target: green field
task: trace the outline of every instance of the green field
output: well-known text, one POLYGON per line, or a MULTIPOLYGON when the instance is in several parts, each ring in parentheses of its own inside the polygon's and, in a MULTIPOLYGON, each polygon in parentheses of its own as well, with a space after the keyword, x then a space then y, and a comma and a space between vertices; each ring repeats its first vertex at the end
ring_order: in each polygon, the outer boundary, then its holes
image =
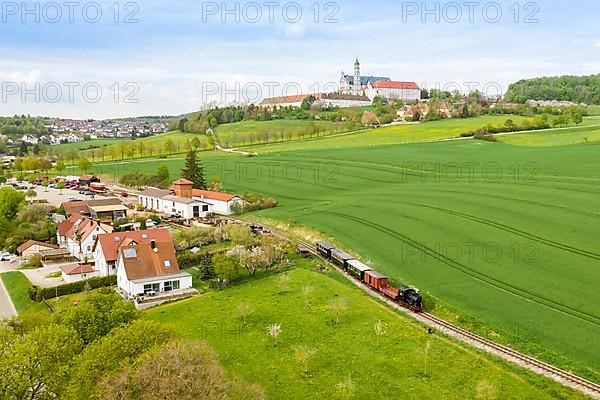
MULTIPOLYGON (((600 141, 600 127, 596 126, 595 127, 587 126, 587 127, 563 129, 508 135, 503 135, 497 136, 498 140, 503 143, 530 146, 555 146, 575 144, 600 141)), ((600 123, 600 118, 597 122, 600 123)))
POLYGON ((331 149, 374 146, 382 146, 394 144, 405 144, 429 142, 460 137, 461 134, 475 130, 489 124, 502 126, 507 119, 511 119, 517 123, 522 121, 526 117, 514 116, 483 116, 478 118, 444 120, 413 124, 389 126, 348 135, 341 135, 328 138, 321 138, 309 140, 301 140, 290 143, 285 143, 262 145, 251 147, 252 150, 260 153, 317 149, 331 149))
MULTIPOLYGON (((597 250, 599 218, 600 171, 597 166, 599 143, 545 147, 508 145, 470 139, 450 142, 410 144, 378 144, 404 140, 402 131, 393 133, 389 128, 352 135, 261 147, 269 151, 253 158, 232 155, 220 156, 218 152, 202 153, 208 176, 220 176, 229 192, 258 192, 279 200, 279 206, 258 215, 314 228, 397 280, 419 286, 439 307, 433 312, 465 324, 475 321, 496 330, 499 336, 508 337, 515 331, 520 339, 515 346, 566 368, 571 368, 600 382, 600 348, 596 345, 600 332, 600 254, 597 250)), ((404 129, 446 128, 449 137, 466 128, 455 120, 424 124, 404 129)), ((155 172, 159 162, 147 160, 115 167, 155 172)), ((175 173, 183 166, 183 159, 159 160, 175 173)), ((545 134, 539 132, 501 137, 512 140, 545 134)), ((116 171, 113 166, 104 166, 107 172, 116 171)), ((437 135, 423 131, 423 137, 437 135)))
POLYGON ((67 152, 72 151, 70 150, 83 151, 88 150, 92 148, 115 145, 121 142, 127 142, 132 140, 130 139, 117 138, 113 139, 98 139, 87 141, 75 143, 69 143, 56 145, 52 146, 53 149, 60 150, 67 152))
POLYGON ((318 273, 307 265, 288 272, 289 279, 284 292, 280 293, 279 276, 258 279, 220 292, 211 292, 196 298, 149 310, 144 317, 171 325, 186 338, 207 341, 218 351, 220 362, 231 371, 264 388, 269 398, 286 399, 344 399, 336 388, 339 383, 350 378, 355 386, 354 399, 423 398, 453 398, 458 399, 477 398, 522 399, 579 398, 583 397, 557 385, 458 344, 438 334, 428 335, 424 328, 383 306, 352 286, 334 273, 318 273), (317 351, 308 363, 308 373, 304 373, 304 366, 295 359, 297 346, 307 346, 317 351), (339 326, 330 307, 332 302, 341 299, 346 301, 347 309, 341 313, 339 326), (268 336, 266 327, 275 323, 281 324, 282 332, 275 345, 268 336), (250 304, 254 311, 244 324, 237 311, 241 303, 250 304), (386 333, 382 336, 378 348, 373 326, 380 320, 384 323, 386 333), (427 347, 427 373, 425 373, 425 352, 427 347))

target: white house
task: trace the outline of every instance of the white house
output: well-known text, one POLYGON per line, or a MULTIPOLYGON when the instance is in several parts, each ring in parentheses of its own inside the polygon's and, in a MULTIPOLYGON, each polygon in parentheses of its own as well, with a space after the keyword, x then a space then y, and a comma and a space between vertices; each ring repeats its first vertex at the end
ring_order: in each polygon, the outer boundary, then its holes
POLYGON ((239 196, 218 192, 208 191, 206 190, 192 189, 192 197, 194 198, 210 204, 212 212, 223 215, 230 215, 234 214, 234 205, 242 202, 242 200, 239 196))
POLYGON ((160 242, 171 242, 169 230, 165 228, 160 229, 123 232, 116 232, 98 235, 94 248, 95 270, 97 270, 100 276, 116 275, 117 271, 117 263, 119 248, 139 243, 150 243, 151 241, 160 242))
POLYGON ((242 201, 238 196, 223 193, 193 189, 193 182, 183 179, 173 182, 172 190, 166 190, 153 188, 149 188, 142 192, 139 197, 139 204, 143 205, 146 209, 186 219, 205 217, 212 213, 227 215, 233 214, 233 205, 242 201))
POLYGON ((372 101, 376 97, 380 97, 393 100, 401 100, 404 102, 417 102, 421 97, 421 90, 416 83, 412 82, 388 81, 378 81, 374 82, 370 82, 367 86, 365 93, 372 101))
POLYGON ((180 271, 177 261, 174 247, 172 242, 158 242, 152 241, 148 243, 134 243, 120 248, 117 263, 117 286, 126 298, 131 299, 141 296, 155 296, 182 291, 192 288, 192 276, 185 272, 180 271))
POLYGON ((59 245, 67 249, 71 255, 81 261, 92 261, 94 258, 93 248, 98 235, 112 232, 112 227, 93 220, 87 217, 79 215, 72 215, 67 219, 57 225, 57 238, 59 245))

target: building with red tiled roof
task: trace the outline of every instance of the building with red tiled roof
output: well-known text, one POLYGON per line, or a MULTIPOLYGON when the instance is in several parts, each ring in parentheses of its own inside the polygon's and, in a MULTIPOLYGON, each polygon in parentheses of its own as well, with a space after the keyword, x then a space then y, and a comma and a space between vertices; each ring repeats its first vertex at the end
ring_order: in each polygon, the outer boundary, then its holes
POLYGON ((160 243, 168 243, 172 242, 169 230, 165 228, 160 229, 122 232, 116 232, 98 235, 97 239, 94 246, 94 251, 95 267, 99 272, 101 276, 115 275, 117 271, 117 262, 119 250, 122 247, 134 244, 155 242, 160 243))
POLYGON ((17 254, 23 258, 29 260, 32 256, 39 255, 41 251, 53 249, 58 249, 59 246, 47 243, 34 240, 29 240, 17 248, 17 254))
POLYGON ((93 253, 92 249, 98 235, 112 232, 112 226, 95 221, 88 217, 75 215, 71 215, 67 220, 60 222, 57 226, 57 237, 59 245, 67 249, 71 255, 81 261, 86 259, 93 260, 93 253))
POLYGON ((149 243, 134 243, 120 248, 117 263, 117 284, 120 291, 128 298, 135 298, 139 296, 152 296, 189 289, 193 286, 191 274, 180 271, 173 243, 169 242, 151 242, 149 243))
POLYGON ((368 84, 366 91, 367 96, 372 99, 379 97, 392 100, 401 100, 404 102, 410 103, 419 101, 421 97, 421 90, 415 82, 391 81, 379 81, 375 82, 372 82, 368 84))
POLYGON ((66 265, 60 267, 62 273, 61 275, 63 280, 68 283, 71 283, 87 279, 98 276, 97 272, 92 265, 88 264, 73 263, 66 265))

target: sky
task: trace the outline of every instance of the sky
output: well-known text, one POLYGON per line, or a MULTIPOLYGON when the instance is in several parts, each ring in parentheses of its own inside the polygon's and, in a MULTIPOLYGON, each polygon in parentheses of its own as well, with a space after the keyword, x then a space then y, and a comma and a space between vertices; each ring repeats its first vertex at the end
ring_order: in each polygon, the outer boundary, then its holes
POLYGON ((333 1, 183 1, 59 1, 53 2, 0 2, 0 115, 26 114, 70 118, 111 118, 150 115, 175 115, 195 111, 210 104, 251 103, 275 95, 334 91, 339 83, 341 72, 352 73, 355 58, 360 59, 362 75, 386 76, 394 80, 415 82, 424 88, 458 89, 463 92, 478 89, 490 95, 505 91, 512 81, 540 76, 600 74, 600 1, 507 1, 333 1))

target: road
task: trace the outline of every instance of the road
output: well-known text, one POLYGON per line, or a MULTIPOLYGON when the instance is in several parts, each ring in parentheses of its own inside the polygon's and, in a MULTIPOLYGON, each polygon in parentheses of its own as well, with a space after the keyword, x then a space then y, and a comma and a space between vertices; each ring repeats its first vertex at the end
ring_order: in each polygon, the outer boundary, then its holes
POLYGON ((8 293, 1 278, 0 281, 0 319, 10 319, 18 315, 18 314, 8 293))

